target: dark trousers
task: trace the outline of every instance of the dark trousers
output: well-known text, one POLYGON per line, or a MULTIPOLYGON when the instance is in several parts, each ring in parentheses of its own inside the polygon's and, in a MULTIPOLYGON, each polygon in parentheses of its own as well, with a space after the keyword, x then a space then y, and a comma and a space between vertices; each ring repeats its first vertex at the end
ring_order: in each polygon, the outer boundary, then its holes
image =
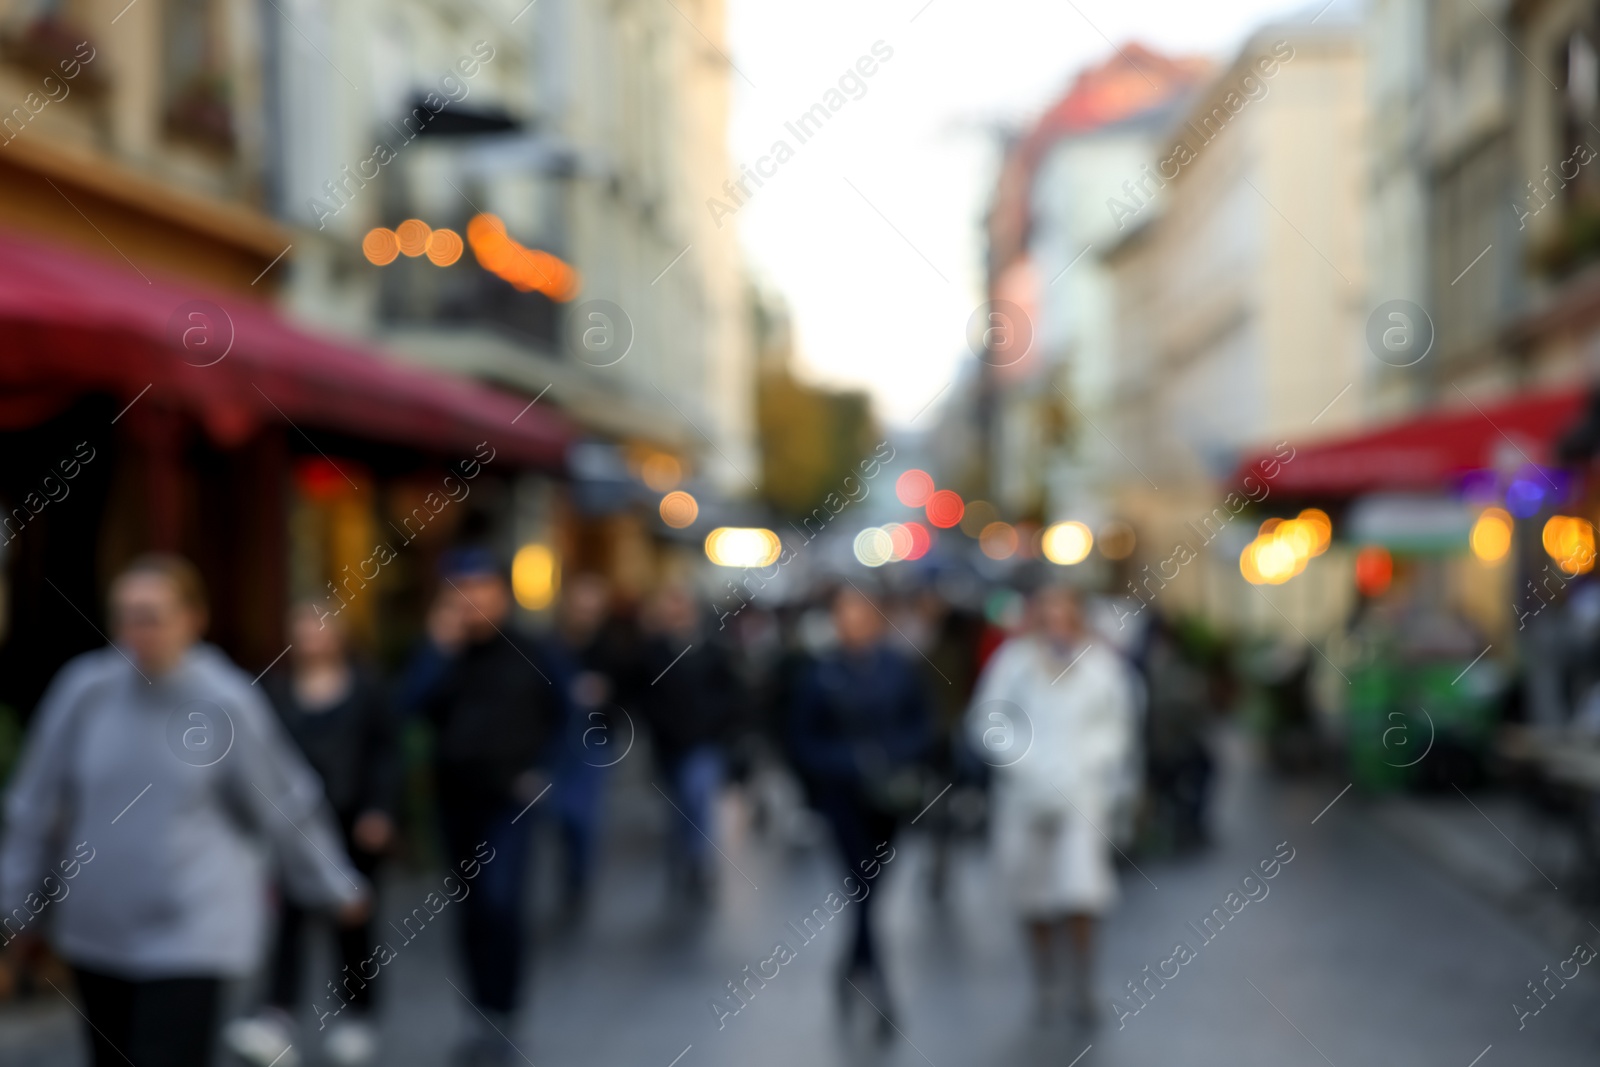
POLYGON ((473 1003, 482 1009, 510 1014, 515 1009, 523 967, 524 943, 523 911, 525 904, 532 818, 521 816, 526 805, 447 800, 440 807, 451 874, 462 879, 465 864, 478 863, 478 875, 468 884, 470 892, 459 904, 461 949, 473 1003))
MULTIPOLYGON (((853 789, 819 790, 816 806, 830 826, 839 852, 850 876, 865 884, 864 872, 876 870, 871 863, 881 862, 877 854, 878 846, 891 840, 896 826, 896 819, 874 808, 853 789)), ((855 931, 847 966, 847 970, 874 972, 879 971, 873 931, 873 917, 878 896, 881 891, 880 883, 874 882, 865 897, 850 905, 855 917, 855 931)))
POLYGON ((78 968, 74 971, 87 1022, 95 1067, 198 1067, 208 1067, 216 1029, 221 980, 212 976, 132 981, 78 968))
MULTIPOLYGON (((298 998, 304 957, 306 927, 315 925, 320 913, 301 907, 285 897, 282 905, 272 960, 267 1003, 287 1012, 298 998)), ((373 980, 366 980, 361 975, 373 973, 375 966, 368 962, 376 946, 373 936, 373 908, 366 921, 356 926, 335 926, 335 935, 339 956, 336 971, 328 976, 341 998, 358 1013, 370 1012, 373 999, 373 980)), ((349 834, 354 819, 341 818, 345 847, 355 867, 371 882, 380 857, 357 847, 349 834)), ((320 999, 329 995, 326 986, 319 982, 313 998, 320 999)))

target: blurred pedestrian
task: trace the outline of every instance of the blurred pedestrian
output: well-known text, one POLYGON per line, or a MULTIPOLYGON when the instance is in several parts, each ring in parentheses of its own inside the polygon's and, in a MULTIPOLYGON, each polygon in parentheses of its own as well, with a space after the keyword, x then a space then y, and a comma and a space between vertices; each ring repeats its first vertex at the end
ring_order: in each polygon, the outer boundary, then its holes
MULTIPOLYGON (((322 781, 355 867, 369 879, 394 838, 394 810, 400 772, 392 713, 381 681, 373 672, 351 661, 341 618, 306 602, 290 611, 290 648, 287 658, 261 680, 283 724, 322 781)), ((291 1007, 299 1000, 305 929, 315 916, 290 900, 281 909, 265 1007, 256 1016, 233 1021, 223 1031, 229 1048, 249 1063, 269 1067, 294 1043, 291 1007)), ((370 1019, 376 980, 363 978, 346 1005, 329 1029, 323 1049, 329 1061, 341 1067, 371 1062, 377 1051, 377 1038, 370 1019)), ((337 960, 348 973, 360 973, 374 943, 370 916, 366 922, 337 929, 337 960)))
POLYGON ((358 923, 368 913, 368 887, 345 855, 319 782, 252 681, 215 648, 199 642, 208 618, 203 588, 194 566, 174 555, 140 556, 115 579, 109 596, 114 645, 78 656, 59 671, 38 710, 20 765, 6 799, 6 829, 0 859, 0 903, 9 917, 30 912, 26 903, 50 895, 55 947, 74 969, 95 1066, 202 1067, 210 1062, 222 983, 255 970, 268 923, 254 837, 266 837, 280 860, 287 889, 302 905, 336 910, 345 923, 358 923), (69 856, 75 856, 70 892, 52 893, 69 856))
POLYGON ((1214 769, 1210 734, 1215 717, 1211 677, 1188 657, 1171 622, 1159 615, 1149 628, 1142 660, 1148 703, 1145 731, 1145 756, 1153 810, 1153 830, 1174 851, 1189 851, 1208 843, 1206 816, 1214 769))
POLYGON ((446 553, 441 569, 444 585, 429 615, 428 640, 409 677, 426 688, 416 702, 433 725, 435 778, 448 865, 453 872, 467 865, 479 873, 464 900, 460 937, 472 1012, 458 1058, 465 1063, 508 1063, 513 1050, 509 1043, 524 967, 523 913, 527 895, 531 821, 522 819, 547 788, 552 743, 565 720, 565 694, 554 679, 562 674, 541 644, 510 629, 511 593, 504 568, 489 550, 462 547, 446 553))
POLYGON ((1006 750, 997 767, 992 827, 997 861, 1026 927, 1034 969, 1039 1018, 1047 1021, 1066 1002, 1081 1022, 1094 1022, 1092 975, 1095 920, 1113 905, 1117 890, 1109 842, 1101 831, 1119 800, 1135 725, 1134 691, 1128 671, 1118 654, 1090 639, 1077 595, 1063 586, 1048 586, 1033 596, 1031 630, 1008 641, 997 651, 979 679, 968 726, 980 750, 996 751, 990 741, 1003 736, 1006 750))
POLYGON ((978 648, 984 626, 981 617, 950 604, 932 587, 921 590, 916 601, 916 613, 910 633, 924 656, 912 664, 923 668, 926 687, 932 695, 934 714, 934 739, 928 763, 935 778, 952 784, 951 798, 929 810, 924 822, 932 844, 928 887, 930 898, 938 902, 944 898, 957 823, 953 801, 982 779, 967 753, 963 726, 978 672, 978 648))
POLYGON ((637 700, 651 733, 657 765, 666 784, 665 794, 676 809, 668 839, 669 885, 691 903, 702 904, 709 900, 712 884, 709 858, 716 835, 716 804, 726 772, 726 743, 742 704, 741 688, 725 643, 706 629, 701 609, 688 587, 670 582, 654 596, 647 619, 648 632, 642 646, 637 679, 637 700))
POLYGON ((614 612, 610 587, 602 576, 583 572, 564 584, 557 630, 558 650, 566 659, 571 717, 564 730, 564 741, 554 758, 554 785, 549 800, 565 855, 562 908, 569 927, 580 919, 586 908, 594 870, 603 795, 608 769, 624 756, 632 736, 632 724, 619 720, 617 702, 623 698, 622 685, 630 677, 634 639, 614 612))
MULTIPOLYGON (((820 656, 799 679, 789 718, 789 749, 813 804, 829 825, 847 872, 859 878, 870 868, 875 872, 900 819, 914 815, 922 799, 921 762, 927 757, 932 737, 932 712, 918 668, 884 640, 885 619, 876 601, 854 586, 844 586, 833 596, 832 617, 838 645, 820 656)), ((855 935, 838 978, 838 995, 842 1010, 862 995, 880 1011, 880 1033, 887 1037, 895 1014, 876 947, 872 921, 878 894, 875 890, 855 904, 855 935)))

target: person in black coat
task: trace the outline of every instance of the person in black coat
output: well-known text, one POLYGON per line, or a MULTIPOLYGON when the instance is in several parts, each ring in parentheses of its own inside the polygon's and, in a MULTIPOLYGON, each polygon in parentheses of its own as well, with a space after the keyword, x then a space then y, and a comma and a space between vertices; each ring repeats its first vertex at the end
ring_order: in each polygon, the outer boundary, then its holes
MULTIPOLYGON (((845 585, 835 595, 831 609, 838 644, 801 672, 791 706, 788 725, 789 753, 814 805, 830 826, 849 878, 874 878, 883 864, 893 859, 892 837, 899 819, 912 816, 922 800, 916 770, 928 756, 934 734, 932 709, 918 666, 884 640, 886 620, 876 602, 855 586, 845 585)), ((841 1004, 854 1003, 853 990, 868 998, 879 1011, 885 1033, 893 1014, 874 942, 872 919, 878 888, 872 885, 855 905, 855 936, 838 984, 841 1004)))
POLYGON ((662 791, 675 809, 669 848, 669 872, 673 885, 694 901, 703 903, 710 891, 709 855, 716 836, 715 802, 723 782, 726 766, 725 744, 741 707, 740 685, 725 645, 704 629, 701 611, 689 591, 681 585, 667 585, 657 595, 650 609, 650 632, 641 648, 634 697, 650 730, 656 758, 665 787, 662 791))
POLYGON ((533 819, 523 819, 547 787, 556 738, 567 716, 565 674, 548 648, 511 628, 512 597, 505 570, 486 549, 457 549, 447 553, 441 568, 444 585, 429 617, 429 639, 409 677, 422 690, 415 704, 433 725, 435 779, 450 873, 476 872, 462 900, 463 918, 460 927, 470 1000, 477 1010, 469 1016, 468 1057, 500 1061, 510 1054, 503 1035, 511 1030, 523 968, 522 920, 533 819))
MULTIPOLYGON (((373 671, 351 660, 343 620, 309 602, 295 606, 289 617, 290 650, 284 660, 266 673, 261 684, 284 726, 320 779, 355 868, 370 879, 395 836, 394 817, 400 770, 394 721, 382 681, 373 671)), ((315 913, 285 898, 281 908, 264 1010, 255 1018, 234 1021, 224 1033, 231 1048, 249 1062, 265 1064, 290 1044, 292 1012, 300 997, 305 929, 315 920, 315 913)), ((373 978, 350 989, 350 1017, 336 1020, 329 1030, 324 1051, 336 1065, 368 1063, 376 1053, 376 1037, 370 1019, 376 982, 373 978)), ((362 922, 336 928, 338 963, 358 974, 374 943, 371 913, 362 922)))

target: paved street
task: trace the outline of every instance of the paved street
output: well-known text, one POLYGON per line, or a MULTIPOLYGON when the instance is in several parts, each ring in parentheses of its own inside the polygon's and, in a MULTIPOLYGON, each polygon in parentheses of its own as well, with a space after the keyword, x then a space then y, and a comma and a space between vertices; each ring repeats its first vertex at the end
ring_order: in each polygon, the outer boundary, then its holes
MULTIPOLYGON (((1600 976, 1581 974, 1520 1032, 1511 1005, 1530 981, 1571 954, 1533 935, 1376 825, 1353 791, 1312 823, 1342 785, 1277 787, 1236 763, 1223 788, 1220 845, 1198 862, 1149 862, 1123 870, 1124 904, 1109 923, 1100 974, 1101 1001, 1188 942, 1196 954, 1121 1030, 1111 1012, 1096 1032, 1035 1028, 1021 942, 977 848, 964 855, 947 906, 937 908, 924 896, 925 842, 908 836, 880 884, 902 1031, 878 1052, 865 1027, 840 1028, 832 995, 833 959, 844 946, 848 908, 719 1031, 707 1002, 744 968, 769 957, 775 940, 798 941, 785 927, 820 905, 836 881, 827 857, 732 841, 726 848, 720 910, 702 921, 664 908, 664 886, 646 847, 649 782, 621 780, 612 812, 635 831, 614 833, 599 901, 584 932, 545 929, 533 1002, 512 1038, 528 1063, 623 1065, 738 1065, 1068 1063, 1090 1046, 1083 1067, 1179 1063, 1196 1067, 1310 1064, 1468 1067, 1504 1064, 1590 1064, 1600 1041, 1600 976), (1294 849, 1264 898, 1248 905, 1208 944, 1193 931, 1257 863, 1294 849)), ((387 969, 384 1064, 442 1064, 467 1011, 443 924, 431 926, 387 969)), ((64 1005, 46 1005, 0 1028, 7 1063, 66 1065, 83 1063, 75 1018, 64 1005)), ((385 910, 397 915, 427 892, 427 882, 393 886, 385 910)))

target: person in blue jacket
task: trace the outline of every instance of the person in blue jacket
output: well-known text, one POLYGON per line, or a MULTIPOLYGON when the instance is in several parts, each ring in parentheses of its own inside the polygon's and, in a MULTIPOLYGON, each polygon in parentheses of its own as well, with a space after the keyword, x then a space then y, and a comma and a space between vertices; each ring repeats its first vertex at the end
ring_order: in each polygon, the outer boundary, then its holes
MULTIPOLYGON (((894 855, 891 843, 898 820, 913 815, 921 800, 920 778, 915 773, 933 741, 932 708, 915 664, 885 640, 885 617, 875 599, 855 585, 844 585, 834 595, 831 611, 838 644, 800 672, 791 706, 787 731, 791 758, 807 787, 811 802, 828 823, 849 875, 871 877, 894 855)), ((841 1007, 854 1003, 853 992, 865 998, 880 1012, 880 1030, 887 1034, 893 1014, 874 942, 872 923, 876 893, 868 891, 854 906, 856 931, 838 982, 841 1007)))

